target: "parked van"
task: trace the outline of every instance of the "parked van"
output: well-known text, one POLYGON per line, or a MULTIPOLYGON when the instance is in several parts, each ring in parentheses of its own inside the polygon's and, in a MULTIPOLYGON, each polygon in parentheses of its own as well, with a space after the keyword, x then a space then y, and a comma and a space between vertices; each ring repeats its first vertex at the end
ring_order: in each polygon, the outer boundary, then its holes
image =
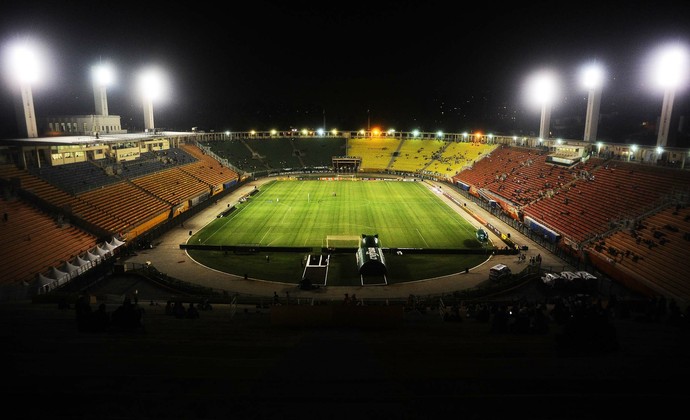
POLYGON ((503 264, 498 264, 490 268, 489 277, 490 280, 500 280, 507 277, 511 275, 511 271, 509 267, 503 264))

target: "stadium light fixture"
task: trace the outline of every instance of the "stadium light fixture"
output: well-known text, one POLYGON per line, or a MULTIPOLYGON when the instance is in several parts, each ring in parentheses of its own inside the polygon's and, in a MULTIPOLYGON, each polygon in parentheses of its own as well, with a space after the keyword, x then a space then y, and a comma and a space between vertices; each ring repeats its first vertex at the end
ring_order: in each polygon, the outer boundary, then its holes
POLYGON ((657 159, 661 159, 661 155, 665 154, 664 153, 664 148, 660 146, 658 146, 657 145, 656 150, 657 159))
POLYGON ((551 108, 557 93, 557 80, 555 74, 548 70, 542 70, 531 77, 528 81, 528 91, 531 101, 541 107, 541 115, 539 137, 548 139, 551 114, 551 108))
POLYGON ((444 135, 445 134, 441 131, 437 131, 437 133, 436 133, 438 138, 442 138, 444 135))
POLYGON ((163 85, 164 86, 162 73, 159 70, 151 68, 142 72, 139 77, 139 84, 143 98, 144 106, 143 105, 144 110, 145 130, 147 131, 155 129, 153 113, 153 101, 161 99, 164 93, 163 85))
POLYGON ((412 131, 412 134, 414 138, 420 137, 419 136, 419 131, 420 130, 416 129, 412 131))
POLYGON ((19 84, 21 95, 22 108, 25 123, 24 127, 20 127, 20 132, 28 138, 34 138, 38 137, 38 133, 33 99, 32 90, 32 85, 40 81, 42 64, 36 46, 23 41, 9 46, 6 52, 8 68, 8 73, 11 79, 19 84))
POLYGON ((597 63, 590 63, 582 68, 580 73, 581 83, 588 92, 588 102, 587 106, 585 128, 583 140, 589 142, 596 140, 600 107, 602 87, 604 80, 604 70, 602 66, 597 63))
POLYGON ((661 48, 657 51, 654 60, 654 79, 657 85, 664 90, 664 95, 657 139, 657 146, 665 147, 667 144, 675 92, 683 83, 686 77, 688 62, 688 55, 686 49, 678 44, 672 44, 661 48))
POLYGON ((317 133, 319 136, 323 136, 324 134, 324 130, 323 128, 319 128, 318 130, 317 128, 317 133))
POLYGON ((114 83, 115 77, 113 67, 106 63, 100 63, 92 68, 92 77, 96 115, 101 115, 105 116, 109 115, 107 99, 106 88, 110 86, 114 83))

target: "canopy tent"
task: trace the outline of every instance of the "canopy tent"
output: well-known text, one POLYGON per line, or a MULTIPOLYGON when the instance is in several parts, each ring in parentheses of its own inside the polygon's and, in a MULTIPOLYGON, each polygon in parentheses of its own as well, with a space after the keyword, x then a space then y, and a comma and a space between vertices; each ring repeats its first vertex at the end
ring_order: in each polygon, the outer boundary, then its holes
POLYGON ((101 248, 100 246, 96 246, 94 249, 95 253, 102 258, 106 256, 110 251, 106 249, 101 248))
POLYGON ((84 259, 80 256, 77 256, 75 260, 78 266, 83 267, 90 268, 92 264, 88 259, 84 259))
POLYGON ((65 263, 64 270, 72 277, 81 273, 82 269, 80 266, 76 265, 73 264, 68 261, 65 263))
POLYGON ((101 260, 101 256, 93 253, 91 251, 87 251, 86 256, 87 258, 92 264, 97 263, 101 260))
POLYGON ((68 273, 61 271, 54 267, 51 267, 51 274, 57 281, 57 285, 61 285, 65 283, 70 280, 70 276, 68 273))
POLYGON ((102 245, 105 251, 106 249, 108 253, 109 251, 111 254, 113 250, 117 249, 117 246, 113 245, 108 242, 104 242, 102 245))
POLYGON ((119 238, 113 237, 111 238, 110 244, 116 247, 119 247, 125 244, 125 242, 118 239, 119 238))
POLYGON ((37 285, 39 289, 39 290, 45 287, 46 286, 51 284, 57 281, 56 279, 48 277, 40 273, 38 275, 37 285))

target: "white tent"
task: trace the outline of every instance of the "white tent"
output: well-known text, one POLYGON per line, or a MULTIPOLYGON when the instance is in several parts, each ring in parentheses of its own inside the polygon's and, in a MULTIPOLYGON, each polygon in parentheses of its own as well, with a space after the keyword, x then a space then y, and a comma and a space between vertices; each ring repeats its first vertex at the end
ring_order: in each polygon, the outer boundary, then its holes
POLYGON ((578 271, 574 274, 576 274, 581 278, 585 280, 597 280, 597 277, 586 271, 578 271))
POLYGON ((72 277, 81 273, 81 269, 78 265, 74 265, 68 261, 65 264, 64 268, 67 273, 72 277))
POLYGON ((110 242, 112 246, 118 247, 123 245, 126 243, 123 241, 121 241, 115 237, 112 237, 112 238, 110 242))
POLYGON ((39 273, 37 283, 39 290, 57 281, 56 279, 48 277, 44 275, 39 273))
POLYGON ((101 256, 93 253, 91 251, 87 251, 86 256, 91 263, 93 264, 97 263, 101 260, 101 256))
POLYGON ((117 246, 113 245, 108 242, 104 242, 102 245, 104 249, 111 253, 113 253, 111 252, 117 248, 117 246))
POLYGON ((58 285, 64 284, 65 283, 70 280, 70 276, 68 273, 61 271, 54 267, 51 267, 51 274, 57 281, 58 285))
POLYGON ((79 256, 77 256, 75 260, 78 266, 83 267, 90 268, 92 264, 90 263, 92 262, 87 259, 84 259, 79 256))
POLYGON ((94 250, 98 256, 103 257, 105 256, 110 252, 106 249, 104 249, 99 246, 96 246, 94 250))
POLYGON ((580 278, 580 276, 570 271, 564 271, 560 273, 560 277, 561 277, 569 281, 572 281, 580 278))

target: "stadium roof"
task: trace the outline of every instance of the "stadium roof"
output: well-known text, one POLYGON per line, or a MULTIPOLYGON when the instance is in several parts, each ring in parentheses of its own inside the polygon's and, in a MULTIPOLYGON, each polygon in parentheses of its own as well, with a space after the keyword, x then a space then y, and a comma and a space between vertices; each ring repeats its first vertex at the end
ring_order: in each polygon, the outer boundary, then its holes
POLYGON ((1 140, 2 144, 14 145, 18 145, 22 146, 27 145, 43 146, 50 145, 95 145, 107 143, 118 143, 126 141, 138 141, 150 139, 191 135, 196 133, 190 132, 170 132, 164 131, 152 133, 147 132, 114 134, 103 134, 99 133, 99 136, 82 135, 72 136, 54 136, 30 138, 11 139, 1 140))

